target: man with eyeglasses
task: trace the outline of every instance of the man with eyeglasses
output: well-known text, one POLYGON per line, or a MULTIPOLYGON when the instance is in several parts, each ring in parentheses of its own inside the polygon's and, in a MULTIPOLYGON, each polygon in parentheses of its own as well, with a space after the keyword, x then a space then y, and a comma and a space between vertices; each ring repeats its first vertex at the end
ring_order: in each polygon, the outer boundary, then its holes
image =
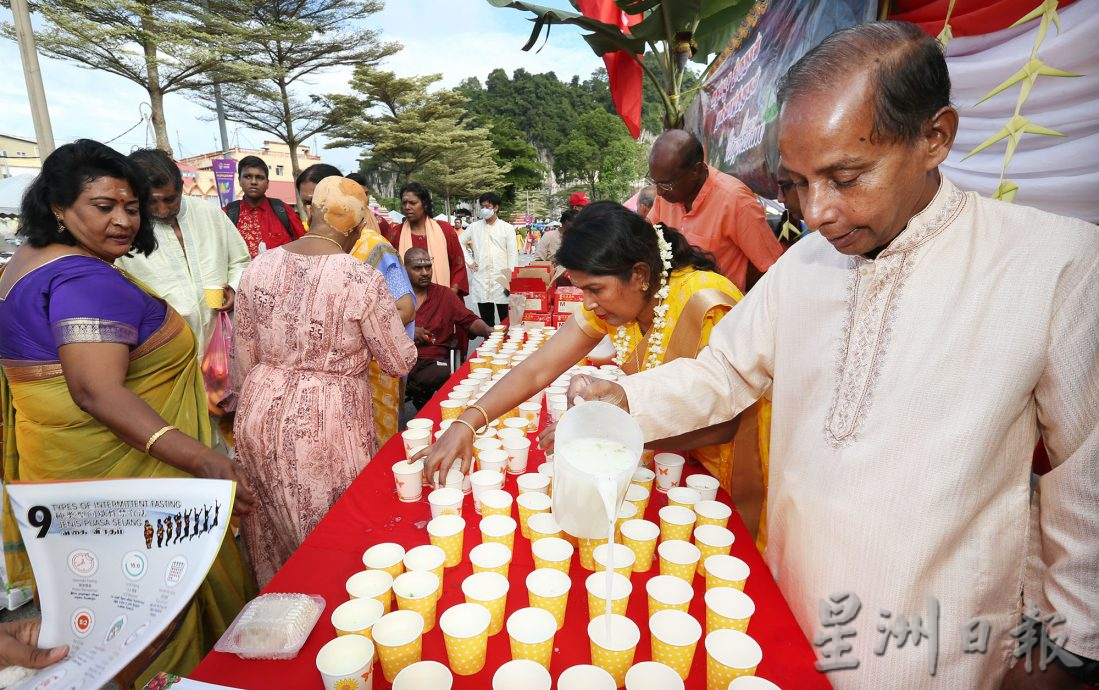
POLYGON ((647 220, 665 224, 680 230, 691 243, 714 254, 720 271, 743 291, 748 291, 747 276, 749 261, 762 274, 782 255, 783 248, 767 224, 763 208, 749 188, 738 180, 706 164, 701 142, 692 134, 684 130, 668 130, 655 140, 649 159, 649 176, 657 195, 647 220))

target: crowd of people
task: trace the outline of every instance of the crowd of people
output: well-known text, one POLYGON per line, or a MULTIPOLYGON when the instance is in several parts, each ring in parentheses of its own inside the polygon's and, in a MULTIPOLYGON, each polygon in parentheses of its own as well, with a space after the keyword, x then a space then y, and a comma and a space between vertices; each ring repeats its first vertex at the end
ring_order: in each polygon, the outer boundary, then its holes
MULTIPOLYGON (((844 590, 909 611, 935 595, 950 626, 980 614, 1005 629, 1027 598, 1066 615, 1072 653, 1099 659, 1095 580, 1099 383, 1095 318, 1099 237, 1088 224, 962 193, 938 173, 958 126, 941 51, 931 38, 903 23, 872 23, 832 35, 792 67, 779 94, 781 166, 777 182, 787 211, 774 229, 747 185, 707 164, 700 139, 686 130, 669 130, 655 140, 637 210, 575 194, 559 223, 528 250, 562 268, 583 296, 582 309, 461 416, 424 455, 427 477, 456 461, 469 472, 475 431, 525 401, 609 337, 626 378, 619 384, 576 376, 569 395, 618 403, 641 421, 650 448, 688 451, 729 490, 807 635, 818 626, 818 600, 844 590), (1040 435, 1054 467, 1030 490, 1030 456, 1040 435), (776 230, 818 230, 789 251, 776 230), (843 64, 844 89, 826 78, 843 64), (1037 226, 1057 233, 1057 242, 1033 235, 1037 226), (1008 274, 1026 283, 1005 291, 1008 274)), ((397 428, 405 400, 421 408, 451 375, 451 359, 508 317, 508 278, 520 262, 515 227, 500 217, 502 197, 489 190, 477 199, 476 216, 435 221, 430 191, 415 181, 399 189, 403 222, 393 226, 371 213, 365 179, 322 163, 308 167, 294 181, 303 214, 267 193, 269 168, 254 155, 238 163, 241 198, 224 209, 184 196, 180 168, 164 151, 143 149, 125 156, 98 142, 83 139, 51 153, 23 201, 19 249, 0 276, 4 481, 192 476, 235 480, 244 553, 226 538, 211 573, 165 645, 130 682, 143 683, 153 671, 187 672, 207 652, 244 603, 270 580, 397 428), (231 378, 236 417, 208 407, 199 366, 220 313, 233 314, 231 378)), ((974 660, 948 648, 939 657, 939 680, 951 687, 987 687, 1009 667, 1003 649, 974 660)), ((865 673, 917 689, 929 681, 920 657, 870 655, 869 634, 858 640, 865 673)), ((3 532, 9 577, 16 584, 34 579, 10 513, 3 532)), ((15 658, 11 632, 0 629, 0 659, 15 658)), ((56 662, 57 652, 36 654, 34 663, 56 662)), ((538 441, 552 445, 552 427, 538 441)))

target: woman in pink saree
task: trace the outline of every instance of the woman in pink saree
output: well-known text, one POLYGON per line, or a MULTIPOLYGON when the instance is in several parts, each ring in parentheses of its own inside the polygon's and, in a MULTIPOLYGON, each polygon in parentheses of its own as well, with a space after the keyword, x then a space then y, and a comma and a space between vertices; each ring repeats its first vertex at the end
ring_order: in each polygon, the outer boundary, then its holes
POLYGON ((241 395, 235 423, 236 452, 256 495, 256 509, 243 523, 245 542, 259 584, 262 588, 302 542, 377 451, 367 371, 373 359, 387 376, 404 376, 416 361, 416 348, 406 334, 382 274, 349 254, 359 237, 367 209, 362 187, 340 176, 321 180, 314 193, 312 223, 308 233, 298 240, 260 255, 244 273, 238 290, 232 379, 241 395))

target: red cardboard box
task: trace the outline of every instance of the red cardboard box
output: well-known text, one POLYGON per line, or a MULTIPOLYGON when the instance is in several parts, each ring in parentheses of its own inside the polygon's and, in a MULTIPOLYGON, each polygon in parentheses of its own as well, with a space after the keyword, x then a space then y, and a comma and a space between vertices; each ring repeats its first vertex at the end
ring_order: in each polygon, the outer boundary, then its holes
POLYGON ((547 312, 534 312, 528 311, 524 314, 523 321, 524 324, 540 324, 544 326, 551 326, 553 322, 553 315, 547 312))
POLYGON ((582 309, 583 301, 582 291, 578 288, 570 286, 555 287, 554 298, 555 305, 554 312, 558 314, 566 314, 577 313, 582 309))
POLYGON ((551 325, 555 328, 559 328, 565 324, 572 314, 564 313, 566 314, 554 314, 552 319, 552 323, 551 325))
POLYGON ((513 295, 519 295, 526 298, 525 311, 551 313, 553 288, 551 284, 553 274, 552 267, 548 264, 543 265, 534 265, 515 269, 512 274, 509 291, 513 295))

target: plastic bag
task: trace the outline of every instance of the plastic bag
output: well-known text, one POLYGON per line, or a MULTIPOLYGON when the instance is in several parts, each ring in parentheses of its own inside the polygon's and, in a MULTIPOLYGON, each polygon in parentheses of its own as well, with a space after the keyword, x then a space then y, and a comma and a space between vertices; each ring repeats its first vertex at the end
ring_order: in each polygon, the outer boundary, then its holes
POLYGON ((230 362, 233 326, 228 313, 219 311, 210 340, 201 364, 201 370, 206 391, 208 408, 211 415, 219 417, 236 409, 236 396, 232 388, 230 372, 230 362))

